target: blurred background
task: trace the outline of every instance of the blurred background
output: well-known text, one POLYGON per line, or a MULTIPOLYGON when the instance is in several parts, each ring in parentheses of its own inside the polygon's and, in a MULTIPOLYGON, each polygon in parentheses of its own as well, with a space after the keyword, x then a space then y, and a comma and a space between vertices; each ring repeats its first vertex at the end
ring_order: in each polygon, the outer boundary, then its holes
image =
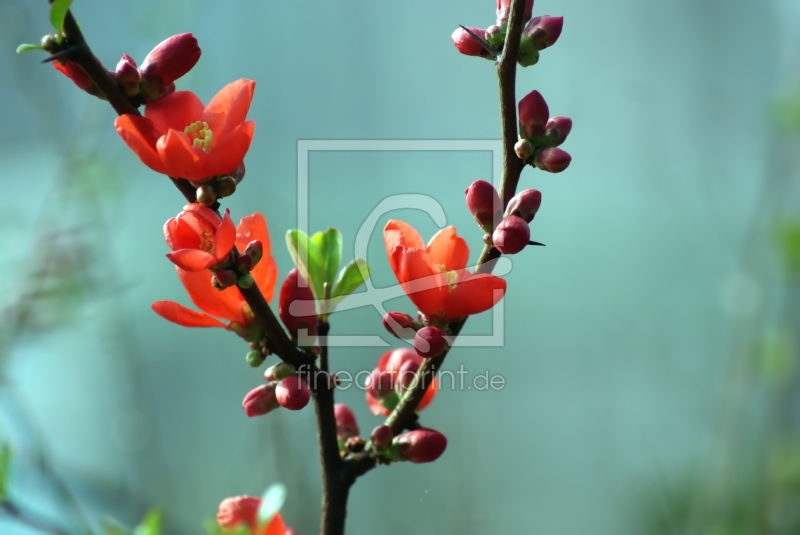
MULTIPOLYGON (((435 464, 380 467, 359 480, 350 495, 348 534, 532 533, 568 535, 787 534, 800 531, 800 4, 793 0, 749 1, 536 0, 534 14, 565 15, 564 33, 537 65, 518 73, 518 96, 538 88, 555 114, 573 117, 575 127, 564 147, 574 157, 570 168, 558 176, 527 168, 519 187, 541 189, 544 199, 531 236, 548 245, 514 256, 504 308, 504 347, 463 347, 449 355, 447 367, 505 377, 502 391, 443 390, 421 419, 449 437, 447 453, 435 464)), ((245 365, 246 344, 231 333, 180 328, 157 317, 149 307, 157 299, 190 303, 168 260, 160 226, 182 208, 182 197, 167 180, 144 167, 114 133, 112 108, 75 88, 34 53, 15 55, 15 46, 49 33, 46 1, 0 0, 0 188, 0 438, 13 449, 8 490, 15 504, 74 535, 96 530, 103 517, 133 527, 152 506, 164 511, 165 534, 200 533, 225 496, 259 493, 278 480, 290 490, 283 516, 300 533, 317 533, 320 486, 313 408, 247 419, 240 406, 244 394, 261 383, 261 372, 245 365)), ((226 83, 245 76, 258 82, 250 114, 258 126, 238 193, 224 202, 237 219, 258 210, 266 215, 281 277, 292 267, 282 236, 297 225, 297 141, 305 139, 499 139, 496 78, 490 61, 458 55, 449 38, 457 24, 486 27, 495 19, 491 0, 278 2, 189 0, 120 2, 78 0, 72 8, 96 54, 111 69, 123 52, 141 61, 154 44, 175 33, 193 31, 204 53, 197 67, 177 84, 207 100, 226 83)), ((344 261, 352 259, 355 234, 378 202, 395 193, 422 193, 434 197, 470 244, 474 263, 483 244, 461 193, 475 178, 491 179, 490 152, 312 152, 309 160, 310 231, 338 226, 345 236, 344 261)), ((394 346, 374 308, 338 312, 332 319, 334 334, 378 334, 394 346)), ((334 348, 332 367, 353 372, 374 368, 382 348, 334 348)), ((367 253, 376 288, 394 284, 377 230, 367 253)), ((369 412, 358 388, 337 394, 355 410, 364 434, 381 421, 369 412)), ((427 239, 438 229, 426 214, 408 210, 385 215, 410 221, 427 239)), ((0 533, 26 535, 39 532, 0 513, 0 533)), ((470 319, 466 333, 491 334, 492 314, 470 319)), ((414 312, 407 298, 397 298, 386 308, 414 312)))

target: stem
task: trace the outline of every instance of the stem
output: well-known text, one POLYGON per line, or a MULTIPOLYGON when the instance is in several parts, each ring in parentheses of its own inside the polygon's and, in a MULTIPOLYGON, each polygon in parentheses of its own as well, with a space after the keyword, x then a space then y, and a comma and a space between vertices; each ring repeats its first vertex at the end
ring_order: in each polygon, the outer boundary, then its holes
POLYGON ((69 535, 69 532, 64 529, 53 524, 48 520, 42 519, 30 513, 22 511, 17 505, 10 501, 3 500, 0 504, 0 508, 7 514, 21 523, 39 531, 53 535, 69 535))
POLYGON ((328 372, 328 347, 326 338, 330 328, 329 322, 318 321, 318 333, 321 350, 320 365, 320 373, 316 373, 312 378, 312 389, 314 400, 320 455, 320 461, 322 476, 322 498, 320 531, 321 535, 344 535, 347 499, 349 488, 356 478, 343 469, 345 467, 339 452, 334 411, 334 388, 328 372))

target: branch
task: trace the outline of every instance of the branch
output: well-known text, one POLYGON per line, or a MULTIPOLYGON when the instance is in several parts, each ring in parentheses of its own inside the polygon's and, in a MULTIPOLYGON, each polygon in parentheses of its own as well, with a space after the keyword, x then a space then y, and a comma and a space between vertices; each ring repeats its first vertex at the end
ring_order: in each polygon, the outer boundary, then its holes
MULTIPOLYGON (((516 76, 516 63, 524 22, 525 0, 512 0, 510 16, 503 51, 496 64, 499 87, 504 156, 500 195, 504 209, 515 194, 524 163, 516 154, 514 147, 517 140, 517 105, 515 88, 516 76)), ((449 351, 438 357, 425 360, 412 384, 385 422, 396 435, 414 421, 415 413, 426 391, 437 371, 439 371, 449 351)), ((346 460, 347 470, 355 477, 362 475, 374 467, 376 463, 372 450, 368 447, 364 453, 352 456, 346 460)), ((491 273, 497 260, 502 254, 493 246, 485 245, 476 268, 477 273, 491 273)), ((468 318, 464 317, 447 325, 454 339, 459 334, 468 318)))
MULTIPOLYGON (((118 115, 130 114, 141 116, 139 111, 120 90, 115 81, 109 76, 108 72, 92 52, 71 12, 68 11, 64 20, 63 31, 69 53, 68 58, 82 68, 104 95, 118 115)), ((298 368, 304 364, 311 364, 311 359, 301 352, 289 338, 285 332, 258 288, 254 285, 248 289, 238 288, 254 315, 256 322, 266 335, 270 342, 272 351, 283 360, 298 368)), ((190 204, 196 202, 195 189, 187 179, 169 177, 190 204)))

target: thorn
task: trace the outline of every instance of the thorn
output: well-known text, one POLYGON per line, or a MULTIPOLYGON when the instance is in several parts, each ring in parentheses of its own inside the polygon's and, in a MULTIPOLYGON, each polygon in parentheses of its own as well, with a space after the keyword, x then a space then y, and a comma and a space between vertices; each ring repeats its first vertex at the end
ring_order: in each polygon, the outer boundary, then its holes
POLYGON ((545 246, 545 244, 539 242, 533 241, 529 241, 529 245, 540 246, 545 246))
POLYGON ((47 63, 62 59, 67 59, 74 54, 79 51, 81 47, 77 46, 73 46, 60 51, 53 54, 41 61, 41 63, 47 63))
POLYGON ((466 27, 458 25, 463 29, 485 49, 490 55, 496 59, 500 56, 500 52, 484 39, 476 34, 466 27))

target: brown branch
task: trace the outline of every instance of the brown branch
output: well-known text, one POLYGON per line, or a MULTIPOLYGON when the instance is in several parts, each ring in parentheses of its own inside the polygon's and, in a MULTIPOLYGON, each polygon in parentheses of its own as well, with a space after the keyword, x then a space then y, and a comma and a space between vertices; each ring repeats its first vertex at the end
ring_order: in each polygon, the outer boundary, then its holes
MULTIPOLYGON (((512 0, 509 22, 502 54, 498 59, 496 66, 499 86, 502 132, 504 156, 500 195, 504 209, 515 194, 524 163, 516 154, 514 147, 517 140, 517 107, 515 87, 516 77, 516 63, 524 22, 524 14, 525 0, 512 0)), ((442 365, 448 353, 438 357, 425 360, 412 384, 385 422, 396 434, 407 428, 414 420, 416 410, 433 378, 442 365)), ((370 447, 363 453, 351 456, 346 462, 347 470, 352 474, 354 479, 370 470, 377 464, 370 447)), ((476 268, 476 272, 491 273, 497 260, 501 255, 495 247, 485 245, 476 268)), ((467 316, 449 324, 448 328, 454 338, 458 335, 466 322, 467 316)))

